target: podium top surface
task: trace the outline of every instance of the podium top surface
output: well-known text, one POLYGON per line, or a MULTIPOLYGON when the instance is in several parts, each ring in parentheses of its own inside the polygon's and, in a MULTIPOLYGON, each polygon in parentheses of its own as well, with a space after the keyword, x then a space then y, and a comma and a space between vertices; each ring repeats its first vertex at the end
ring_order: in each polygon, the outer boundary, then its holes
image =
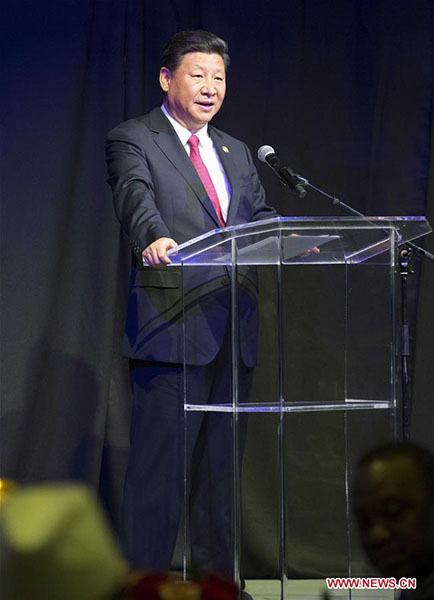
POLYGON ((424 216, 377 216, 370 217, 280 217, 213 230, 179 245, 168 253, 173 265, 222 265, 245 264, 255 265, 278 264, 329 264, 360 263, 374 256, 387 253, 391 248, 430 233, 432 229, 424 216), (316 247, 319 251, 310 251, 316 247))

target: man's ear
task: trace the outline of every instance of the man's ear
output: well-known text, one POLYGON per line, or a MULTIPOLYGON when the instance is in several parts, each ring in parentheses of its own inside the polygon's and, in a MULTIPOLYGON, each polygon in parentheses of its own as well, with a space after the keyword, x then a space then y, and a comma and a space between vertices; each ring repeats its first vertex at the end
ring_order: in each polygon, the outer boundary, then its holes
POLYGON ((160 70, 159 81, 160 81, 160 85, 163 91, 166 92, 168 91, 170 82, 171 80, 171 72, 166 67, 162 67, 160 70))

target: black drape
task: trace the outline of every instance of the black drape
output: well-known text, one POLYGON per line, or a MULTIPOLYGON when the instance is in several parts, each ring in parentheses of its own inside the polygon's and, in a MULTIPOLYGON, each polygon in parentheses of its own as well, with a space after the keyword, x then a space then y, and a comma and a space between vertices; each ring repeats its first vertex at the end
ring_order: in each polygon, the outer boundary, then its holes
MULTIPOLYGON (((129 395, 127 366, 118 353, 128 284, 129 252, 113 214, 104 161, 104 136, 115 124, 152 108, 162 100, 157 78, 161 45, 176 31, 189 28, 207 28, 228 40, 232 58, 226 103, 215 121, 219 127, 246 141, 253 151, 264 143, 272 144, 286 164, 361 211, 374 215, 427 215, 434 223, 433 112, 434 66, 434 4, 429 0, 407 1, 399 0, 318 2, 306 0, 248 2, 112 0, 12 1, 3 2, 2 129, 2 455, 1 474, 22 481, 84 479, 98 489, 117 525, 128 446, 129 395)), ((433 351, 433 265, 416 260, 411 282, 412 344, 415 360, 413 438, 434 447, 433 351)), ((299 500, 305 535, 300 535, 296 573, 338 571, 342 562, 330 532, 330 561, 307 529, 318 526, 299 500)), ((270 202, 287 215, 335 215, 337 210, 312 193, 302 202, 287 193, 263 165, 258 168, 270 202)), ((325 433, 308 448, 292 448, 299 465, 314 463, 316 448, 333 446, 327 434, 343 425, 339 420, 324 427, 319 416, 316 427, 325 433)), ((255 544, 253 535, 248 538, 252 565, 266 564, 267 543, 255 544)), ((333 475, 330 480, 322 494, 333 495, 333 475)), ((315 482, 306 478, 303 483, 306 496, 315 482)), ((330 447, 331 461, 338 460, 339 449, 330 447)), ((307 427, 302 416, 294 428, 307 427)), ((433 251, 433 235, 424 242, 433 251)))

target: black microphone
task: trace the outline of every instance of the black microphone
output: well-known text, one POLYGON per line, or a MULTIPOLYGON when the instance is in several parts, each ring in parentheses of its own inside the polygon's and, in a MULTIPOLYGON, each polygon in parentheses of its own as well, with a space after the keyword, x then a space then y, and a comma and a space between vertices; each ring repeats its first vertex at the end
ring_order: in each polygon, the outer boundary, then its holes
POLYGON ((289 167, 283 167, 273 148, 268 145, 263 145, 258 150, 257 154, 260 161, 265 162, 274 170, 283 184, 294 190, 298 193, 299 198, 304 198, 307 192, 301 184, 301 180, 289 167))

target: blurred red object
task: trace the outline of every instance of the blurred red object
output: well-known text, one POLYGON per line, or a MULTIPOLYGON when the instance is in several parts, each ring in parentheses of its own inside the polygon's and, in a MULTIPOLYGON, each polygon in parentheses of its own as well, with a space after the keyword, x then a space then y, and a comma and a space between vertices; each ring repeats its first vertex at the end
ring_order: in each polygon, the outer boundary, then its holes
POLYGON ((140 576, 134 572, 130 576, 133 581, 128 588, 124 596, 125 600, 160 600, 159 591, 159 586, 168 579, 168 573, 147 574, 140 576))
POLYGON ((174 600, 182 596, 189 597, 198 596, 196 591, 199 586, 200 590, 200 600, 237 600, 239 595, 239 590, 236 584, 232 581, 218 575, 208 575, 199 581, 187 582, 181 581, 166 573, 149 574, 135 573, 129 574, 129 584, 123 597, 123 600, 166 600, 170 597, 174 600))
POLYGON ((237 585, 232 581, 217 575, 207 575, 201 582, 202 589, 201 600, 236 600, 239 595, 239 590, 237 585))

